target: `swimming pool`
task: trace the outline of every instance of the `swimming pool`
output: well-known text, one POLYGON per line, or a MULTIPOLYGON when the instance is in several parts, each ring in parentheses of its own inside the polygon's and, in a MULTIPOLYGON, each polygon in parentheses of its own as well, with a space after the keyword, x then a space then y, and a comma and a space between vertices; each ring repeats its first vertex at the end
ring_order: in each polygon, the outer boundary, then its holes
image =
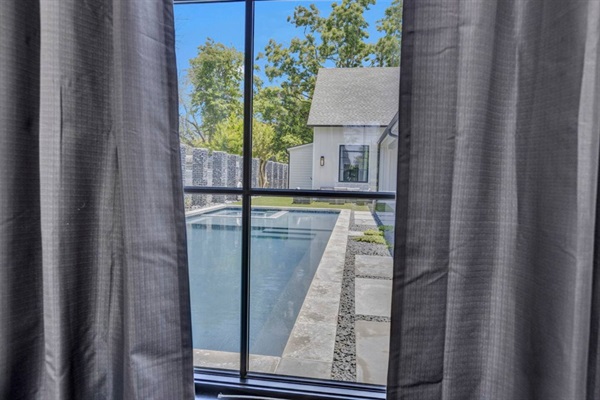
MULTIPOLYGON (((251 251, 250 351, 254 354, 281 356, 308 289, 339 215, 339 211, 288 210, 256 208, 252 210, 251 251)), ((227 207, 187 218, 188 247, 190 275, 194 348, 221 351, 238 352, 240 337, 240 298, 241 230, 241 207, 227 207)))

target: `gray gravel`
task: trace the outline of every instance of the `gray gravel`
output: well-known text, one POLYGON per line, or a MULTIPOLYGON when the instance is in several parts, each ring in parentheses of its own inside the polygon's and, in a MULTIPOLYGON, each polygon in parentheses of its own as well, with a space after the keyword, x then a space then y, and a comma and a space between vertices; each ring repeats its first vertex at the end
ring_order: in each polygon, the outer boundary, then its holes
MULTIPOLYGON (((357 242, 349 238, 346 251, 345 264, 342 286, 342 291, 340 305, 332 371, 331 379, 342 381, 356 382, 356 348, 354 326, 355 320, 377 321, 388 322, 390 318, 360 315, 355 315, 354 301, 355 255, 390 255, 389 251, 385 245, 362 242, 357 242)), ((354 212, 352 212, 350 226, 350 231, 362 231, 373 228, 368 226, 354 225, 354 212)))
POLYGON ((355 320, 369 321, 378 322, 391 322, 391 319, 388 317, 378 316, 364 315, 360 315, 360 314, 355 316, 355 320))

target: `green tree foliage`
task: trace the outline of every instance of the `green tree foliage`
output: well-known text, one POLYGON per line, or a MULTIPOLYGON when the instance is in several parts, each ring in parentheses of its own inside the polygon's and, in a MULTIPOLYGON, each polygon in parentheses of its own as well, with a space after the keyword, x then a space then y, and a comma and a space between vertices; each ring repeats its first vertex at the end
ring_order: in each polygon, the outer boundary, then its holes
MULTIPOLYGON (((241 117, 231 114, 228 118, 217 124, 212 138, 208 145, 210 149, 218 151, 224 151, 228 153, 242 155, 243 153, 243 120, 241 117)), ((274 146, 275 134, 273 127, 270 124, 254 119, 252 128, 253 132, 252 138, 253 146, 253 157, 259 158, 259 185, 266 188, 268 184, 266 173, 266 165, 269 160, 275 156, 274 146)))
POLYGON ((382 67, 391 66, 399 66, 400 62, 400 52, 402 25, 402 10, 403 4, 402 0, 393 0, 392 4, 385 11, 385 17, 378 21, 376 29, 384 34, 377 42, 374 47, 374 60, 373 65, 382 67))
POLYGON ((216 124, 211 140, 207 147, 212 150, 219 151, 223 151, 232 154, 242 155, 243 149, 243 118, 231 113, 229 117, 216 124))
POLYGON ((201 129, 205 139, 209 142, 219 123, 227 119, 230 115, 241 116, 242 112, 242 96, 241 83, 243 79, 243 69, 244 55, 233 47, 228 47, 221 43, 217 43, 209 37, 204 44, 198 47, 198 55, 190 61, 190 67, 188 71, 189 80, 193 88, 191 99, 192 113, 201 115, 201 129))
POLYGON ((259 187, 268 187, 270 184, 267 179, 266 168, 267 161, 275 156, 275 131, 273 126, 256 120, 253 121, 253 133, 252 137, 253 145, 252 147, 253 151, 253 157, 260 159, 259 166, 259 187))

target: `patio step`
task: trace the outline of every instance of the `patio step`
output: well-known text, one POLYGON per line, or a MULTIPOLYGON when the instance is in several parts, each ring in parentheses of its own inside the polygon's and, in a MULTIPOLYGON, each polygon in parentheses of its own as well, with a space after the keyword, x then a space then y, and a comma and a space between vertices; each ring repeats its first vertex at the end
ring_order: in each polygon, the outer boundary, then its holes
POLYGON ((355 255, 355 272, 356 276, 364 276, 388 279, 392 279, 393 275, 393 261, 392 257, 388 256, 355 255))

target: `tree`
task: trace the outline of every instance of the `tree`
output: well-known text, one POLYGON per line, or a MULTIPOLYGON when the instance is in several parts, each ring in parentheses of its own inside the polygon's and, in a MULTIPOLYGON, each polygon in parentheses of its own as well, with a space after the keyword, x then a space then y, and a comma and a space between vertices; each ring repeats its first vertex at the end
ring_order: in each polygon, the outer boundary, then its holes
MULTIPOLYGON (((216 125, 214 134, 209 144, 210 149, 218 151, 224 151, 228 153, 242 155, 243 153, 243 118, 232 114, 228 118, 216 125)), ((252 147, 253 158, 254 157, 259 159, 259 183, 260 187, 267 187, 268 183, 266 173, 266 165, 269 160, 275 156, 274 146, 275 134, 273 127, 269 124, 255 119, 253 122, 252 147)))
POLYGON ((259 187, 267 187, 271 183, 267 181, 266 168, 268 160, 275 156, 274 144, 275 140, 275 131, 271 125, 255 120, 253 122, 253 133, 252 137, 253 157, 258 158, 259 160, 259 187))
POLYGON ((190 67, 188 75, 192 88, 191 101, 192 113, 198 112, 201 120, 200 127, 206 141, 210 141, 219 123, 227 119, 231 115, 242 116, 242 88, 244 55, 233 47, 228 47, 207 37, 206 43, 198 47, 198 55, 190 61, 190 67))
POLYGON ((202 132, 201 124, 199 119, 200 117, 197 110, 191 105, 191 96, 188 92, 189 82, 186 74, 185 76, 179 78, 179 131, 181 142, 193 147, 205 147, 206 139, 202 132))
POLYGON ((215 126, 215 130, 207 147, 212 150, 223 151, 232 154, 242 155, 243 151, 243 119, 232 113, 228 118, 220 122, 215 126))
POLYGON ((375 66, 385 67, 400 66, 400 53, 402 26, 402 12, 403 4, 402 0, 393 0, 392 4, 385 11, 384 19, 377 21, 377 31, 385 33, 377 42, 374 47, 375 58, 373 64, 375 66))

